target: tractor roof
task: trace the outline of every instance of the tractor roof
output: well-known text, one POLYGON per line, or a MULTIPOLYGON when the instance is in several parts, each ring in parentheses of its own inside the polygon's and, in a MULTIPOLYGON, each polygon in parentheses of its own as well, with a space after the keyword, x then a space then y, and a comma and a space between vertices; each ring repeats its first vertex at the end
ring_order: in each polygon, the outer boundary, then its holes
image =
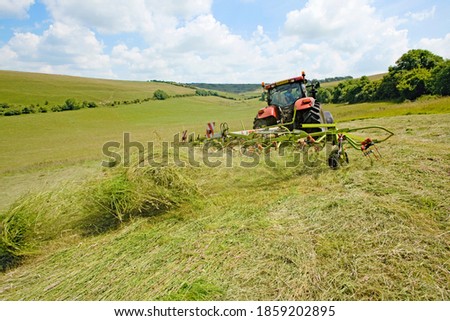
POLYGON ((269 84, 262 83, 262 87, 264 87, 264 89, 268 90, 275 87, 289 83, 302 82, 305 80, 305 76, 304 72, 302 72, 302 76, 292 78, 276 82, 269 84))

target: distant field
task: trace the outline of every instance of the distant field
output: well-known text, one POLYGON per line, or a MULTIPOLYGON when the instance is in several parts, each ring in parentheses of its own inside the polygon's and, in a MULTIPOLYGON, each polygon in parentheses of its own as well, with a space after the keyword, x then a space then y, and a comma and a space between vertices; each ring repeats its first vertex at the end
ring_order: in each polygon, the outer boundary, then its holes
POLYGON ((159 138, 170 140, 174 134, 186 129, 204 134, 207 122, 216 121, 218 126, 220 122, 228 122, 232 128, 242 129, 241 120, 247 128, 251 125, 260 102, 247 101, 243 102, 213 97, 187 97, 162 101, 153 101, 141 104, 107 108, 87 109, 57 113, 23 115, 10 117, 0 117, 0 136, 9 138, 1 140, 0 147, 3 151, 0 155, 0 172, 20 168, 24 166, 56 161, 77 161, 87 159, 101 159, 101 146, 106 142, 112 140, 122 140, 124 131, 132 133, 132 138, 146 142, 159 138))
POLYGON ((46 101, 50 106, 63 103, 67 99, 72 98, 78 101, 108 102, 139 99, 151 98, 155 90, 160 89, 165 91, 170 95, 194 94, 195 90, 163 83, 155 82, 109 80, 45 74, 8 71, 0 71, 0 103, 6 103, 28 105, 32 104, 37 105, 44 106, 46 101))
POLYGON ((369 118, 376 118, 402 115, 423 114, 431 114, 450 113, 450 97, 440 98, 432 98, 420 100, 413 102, 397 103, 387 102, 366 103, 356 104, 325 104, 324 108, 331 111, 334 116, 336 121, 344 121, 369 118))

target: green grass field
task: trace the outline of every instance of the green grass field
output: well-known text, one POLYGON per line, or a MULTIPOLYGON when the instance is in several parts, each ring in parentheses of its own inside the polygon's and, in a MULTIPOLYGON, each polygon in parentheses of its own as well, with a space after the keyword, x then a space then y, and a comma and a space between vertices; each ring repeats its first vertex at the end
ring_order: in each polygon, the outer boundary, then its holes
MULTIPOLYGON (((102 168, 102 145, 109 140, 121 141, 124 132, 130 133, 133 140, 144 142, 170 140, 176 132, 185 129, 203 134, 208 121, 227 121, 232 129, 250 128, 255 112, 264 104, 256 99, 237 101, 212 97, 186 97, 111 108, 87 109, 67 112, 0 117, 1 150, 0 163, 0 262, 13 262, 17 264, 0 273, 0 300, 450 300, 450 248, 448 190, 450 163, 449 135, 450 125, 449 98, 444 98, 401 104, 326 105, 341 126, 383 125, 394 131, 395 136, 378 147, 384 158, 372 164, 356 150, 349 150, 350 165, 337 171, 330 170, 324 162, 312 168, 302 164, 294 168, 283 168, 284 158, 275 159, 279 166, 272 168, 261 164, 253 169, 238 166, 242 158, 235 156, 232 167, 170 167, 159 170, 148 168, 102 168)), ((181 88, 173 86, 173 94, 181 88)))
POLYGON ((179 86, 175 86, 165 83, 151 82, 124 81, 86 78, 69 76, 55 75, 9 71, 0 71, 0 102, 21 105, 28 105, 32 104, 37 105, 44 106, 46 101, 50 106, 63 103, 67 99, 72 98, 78 101, 93 101, 99 103, 105 103, 117 101, 151 98, 155 90, 160 89, 165 91, 170 95, 194 94, 195 90, 179 86))

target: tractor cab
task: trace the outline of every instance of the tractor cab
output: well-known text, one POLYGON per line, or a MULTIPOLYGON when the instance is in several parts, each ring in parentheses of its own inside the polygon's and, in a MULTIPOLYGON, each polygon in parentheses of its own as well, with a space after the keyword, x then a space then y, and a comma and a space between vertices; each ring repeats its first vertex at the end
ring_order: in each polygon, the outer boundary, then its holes
POLYGON ((298 99, 303 97, 307 97, 306 80, 304 74, 302 76, 289 79, 269 84, 262 83, 262 87, 267 91, 267 101, 269 105, 274 104, 280 103, 279 106, 283 106, 284 103, 291 103, 295 102, 294 98, 298 99), (287 101, 282 101, 285 97, 287 101), (277 98, 282 100, 281 101, 277 101, 277 98))
POLYGON ((262 83, 262 86, 266 92, 267 101, 268 105, 258 111, 254 121, 254 128, 268 127, 281 124, 286 126, 291 129, 297 128, 301 128, 301 124, 310 123, 322 123, 321 106, 315 99, 316 90, 319 86, 318 82, 314 83, 308 83, 305 77, 305 73, 303 71, 301 76, 269 84, 262 83), (308 95, 307 86, 311 89, 311 96, 308 95))
POLYGON ((307 93, 306 88, 304 84, 299 82, 293 82, 295 83, 290 83, 271 88, 269 88, 267 101, 269 105, 274 105, 280 107, 285 107, 293 104, 300 98, 307 97, 307 93))

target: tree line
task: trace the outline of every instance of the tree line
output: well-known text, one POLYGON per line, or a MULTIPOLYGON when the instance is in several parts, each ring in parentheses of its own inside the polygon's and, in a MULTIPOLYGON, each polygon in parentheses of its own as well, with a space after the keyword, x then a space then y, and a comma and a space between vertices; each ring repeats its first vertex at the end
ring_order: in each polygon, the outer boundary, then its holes
POLYGON ((409 51, 401 56, 396 62, 394 66, 390 66, 386 75, 381 79, 372 81, 366 76, 356 79, 349 79, 341 82, 333 88, 319 88, 317 95, 318 100, 324 103, 358 103, 388 100, 397 101, 414 100, 424 95, 436 95, 445 96, 450 95, 450 60, 438 56, 427 50, 419 49, 415 49, 409 51))

